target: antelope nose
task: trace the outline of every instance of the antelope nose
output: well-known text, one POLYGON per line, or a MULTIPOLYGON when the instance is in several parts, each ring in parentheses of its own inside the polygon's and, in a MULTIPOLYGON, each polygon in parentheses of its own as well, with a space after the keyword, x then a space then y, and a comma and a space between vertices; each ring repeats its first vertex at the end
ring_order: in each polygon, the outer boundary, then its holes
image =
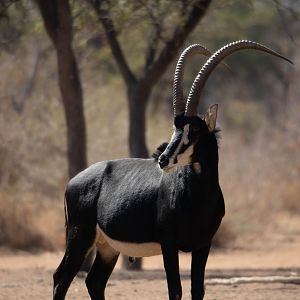
POLYGON ((166 155, 162 154, 159 158, 159 165, 161 169, 162 169, 168 165, 169 164, 169 160, 166 155))

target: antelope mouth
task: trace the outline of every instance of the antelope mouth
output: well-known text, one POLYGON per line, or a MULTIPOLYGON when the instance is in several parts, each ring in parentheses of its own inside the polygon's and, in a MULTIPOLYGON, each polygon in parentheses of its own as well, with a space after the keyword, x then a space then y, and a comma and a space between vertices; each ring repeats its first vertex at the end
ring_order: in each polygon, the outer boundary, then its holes
POLYGON ((166 173, 171 173, 175 171, 176 167, 176 165, 170 165, 172 166, 167 166, 161 169, 166 173))

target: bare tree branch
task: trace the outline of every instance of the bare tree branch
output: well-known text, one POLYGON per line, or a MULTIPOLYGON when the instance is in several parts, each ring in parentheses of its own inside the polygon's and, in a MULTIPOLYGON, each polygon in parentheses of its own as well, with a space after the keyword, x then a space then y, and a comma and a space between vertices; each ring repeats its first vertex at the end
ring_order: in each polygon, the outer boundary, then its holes
POLYGON ((57 31, 59 27, 59 24, 57 10, 57 1, 40 1, 36 0, 35 2, 36 2, 40 10, 43 20, 45 20, 44 25, 47 32, 53 43, 57 43, 57 31))
POLYGON ((33 60, 32 66, 25 84, 22 88, 22 90, 20 96, 16 99, 14 96, 13 101, 13 105, 15 109, 18 113, 22 113, 23 110, 25 105, 26 100, 28 99, 32 92, 34 85, 35 79, 37 74, 39 62, 41 57, 42 53, 39 48, 37 46, 33 60))
POLYGON ((211 0, 197 0, 194 4, 188 15, 183 22, 183 24, 177 27, 174 31, 173 35, 169 41, 167 41, 164 47, 161 51, 158 57, 148 69, 144 75, 146 80, 149 84, 154 85, 158 81, 160 77, 165 71, 177 54, 184 41, 189 33, 192 32, 195 27, 198 23, 201 18, 203 17, 211 2, 211 0))
POLYGON ((94 9, 99 19, 102 24, 106 34, 107 39, 110 45, 112 53, 114 57, 122 75, 127 85, 130 85, 133 81, 137 81, 129 66, 117 38, 117 33, 116 33, 113 21, 110 16, 109 12, 102 6, 103 1, 91 0, 86 0, 94 9))
MULTIPOLYGON (((205 14, 212 0, 191 0, 171 1, 147 0, 125 1, 125 5, 130 5, 124 9, 125 13, 132 12, 129 19, 133 20, 137 15, 142 24, 146 24, 150 21, 148 30, 152 34, 145 38, 146 47, 145 58, 145 63, 142 69, 142 75, 138 76, 132 72, 126 60, 125 54, 122 50, 117 37, 117 33, 113 21, 113 12, 119 8, 113 5, 119 3, 118 1, 102 0, 86 0, 94 9, 105 31, 111 50, 120 70, 126 84, 129 113, 129 151, 131 157, 148 157, 148 152, 145 139, 146 125, 145 119, 147 106, 153 87, 159 80, 170 64, 177 55, 187 37, 205 14)), ((126 27, 122 22, 121 26, 126 27)), ((136 26, 135 23, 129 26, 136 26)))
POLYGON ((153 25, 148 42, 148 47, 146 48, 145 63, 145 73, 151 64, 152 65, 155 58, 156 53, 158 49, 158 45, 160 38, 161 40, 161 35, 163 28, 163 22, 162 17, 159 11, 159 9, 157 9, 157 5, 159 5, 159 1, 154 4, 153 3, 152 1, 149 5, 146 5, 146 9, 151 21, 153 25))

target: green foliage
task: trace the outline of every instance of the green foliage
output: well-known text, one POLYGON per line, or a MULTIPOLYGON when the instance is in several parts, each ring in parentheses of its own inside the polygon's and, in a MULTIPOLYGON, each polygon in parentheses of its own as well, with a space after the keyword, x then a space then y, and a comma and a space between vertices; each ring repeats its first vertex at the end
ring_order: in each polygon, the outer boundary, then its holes
POLYGON ((0 47, 5 48, 9 50, 17 43, 23 38, 25 38, 37 29, 36 18, 36 13, 35 8, 32 1, 26 0, 21 1, 19 0, 8 0, 0 3, 0 47))

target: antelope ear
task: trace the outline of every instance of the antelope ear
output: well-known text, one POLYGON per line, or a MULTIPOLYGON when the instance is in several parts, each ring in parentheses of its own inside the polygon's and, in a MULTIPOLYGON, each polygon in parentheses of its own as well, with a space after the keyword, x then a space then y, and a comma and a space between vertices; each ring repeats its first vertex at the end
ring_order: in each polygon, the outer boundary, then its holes
POLYGON ((216 125, 217 115, 218 108, 218 104, 215 104, 210 107, 209 108, 205 114, 205 118, 204 118, 208 128, 209 132, 211 132, 215 129, 216 125))

